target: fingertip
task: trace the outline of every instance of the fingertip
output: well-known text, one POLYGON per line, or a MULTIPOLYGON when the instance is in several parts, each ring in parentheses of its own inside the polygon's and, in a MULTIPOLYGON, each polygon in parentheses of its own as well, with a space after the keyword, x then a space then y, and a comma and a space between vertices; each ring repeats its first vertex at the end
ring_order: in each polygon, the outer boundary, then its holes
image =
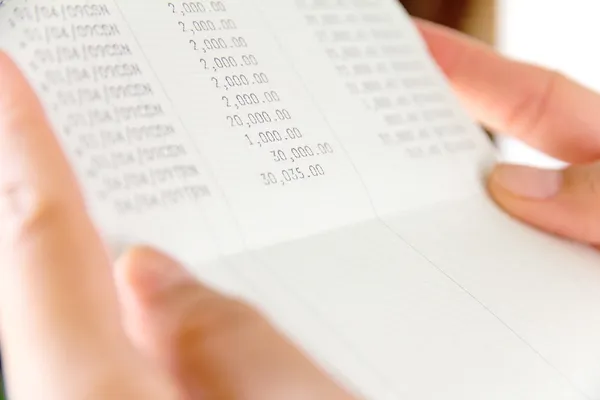
POLYGON ((419 32, 424 40, 431 55, 438 65, 446 75, 450 75, 455 66, 463 59, 466 52, 481 46, 475 39, 453 29, 428 21, 420 19, 415 19, 415 24, 419 32))
POLYGON ((508 214, 527 223, 537 225, 543 224, 544 220, 538 221, 544 215, 539 212, 545 208, 545 204, 551 202, 552 198, 558 194, 562 180, 549 171, 540 170, 526 166, 505 164, 498 164, 489 173, 486 183, 488 193, 494 202, 508 214))
POLYGON ((486 183, 485 181, 487 191, 490 196, 498 205, 503 206, 504 200, 507 196, 512 197, 511 193, 505 190, 499 182, 498 175, 503 165, 497 165, 489 172, 486 178, 486 183))
POLYGON ((117 262, 115 272, 118 287, 121 291, 125 290, 133 294, 138 301, 146 302, 150 301, 174 286, 193 280, 193 278, 180 263, 170 256, 154 248, 145 246, 138 246, 127 251, 117 262))
MULTIPOLYGON (((0 164, 0 170, 16 171, 22 169, 20 178, 37 181, 46 180, 51 181, 49 186, 56 186, 56 192, 64 191, 63 183, 72 181, 65 178, 70 176, 66 163, 42 104, 33 88, 14 60, 6 52, 0 52, 0 164), (61 178, 54 179, 53 175, 55 171, 61 178), (48 172, 43 176, 40 171, 48 172)), ((9 179, 16 179, 12 174, 0 176, 5 181, 9 179)))
MULTIPOLYGON (((31 105, 31 100, 35 99, 32 89, 26 80, 21 70, 14 60, 5 52, 0 50, 0 89, 0 110, 4 111, 8 108, 15 106, 22 106, 23 101, 27 100, 28 109, 31 105)), ((4 113, 2 111, 0 118, 4 113)))
POLYGON ((161 259, 169 257, 161 252, 154 248, 149 246, 140 245, 129 248, 118 258, 117 262, 119 266, 126 269, 136 265, 143 264, 150 262, 155 259, 161 259))
POLYGON ((431 28, 435 26, 435 24, 430 21, 423 19, 419 17, 411 16, 413 22, 418 29, 426 31, 431 28))
POLYGON ((499 165, 490 175, 487 182, 487 188, 491 198, 504 212, 518 220, 547 233, 583 243, 600 244, 600 231, 598 221, 600 221, 600 209, 597 197, 590 189, 593 185, 595 168, 585 167, 571 167, 564 170, 554 170, 540 169, 523 166, 505 165, 499 165))
MULTIPOLYGON (((0 71, 5 72, 9 70, 7 69, 13 68, 16 66, 15 65, 11 58, 4 50, 0 49, 0 71)), ((0 78, 1 80, 4 75, 0 74, 0 78)))
POLYGON ((10 58, 6 52, 4 50, 0 49, 0 70, 2 70, 4 69, 4 65, 8 62, 10 62, 10 58))
POLYGON ((531 200, 548 200, 553 198, 559 194, 564 184, 564 176, 561 170, 536 168, 523 165, 499 164, 494 170, 490 178, 490 183, 495 190, 497 192, 514 197, 531 200))
POLYGON ((412 17, 414 23, 419 31, 426 35, 442 35, 448 32, 453 32, 451 29, 428 20, 417 17, 412 17))

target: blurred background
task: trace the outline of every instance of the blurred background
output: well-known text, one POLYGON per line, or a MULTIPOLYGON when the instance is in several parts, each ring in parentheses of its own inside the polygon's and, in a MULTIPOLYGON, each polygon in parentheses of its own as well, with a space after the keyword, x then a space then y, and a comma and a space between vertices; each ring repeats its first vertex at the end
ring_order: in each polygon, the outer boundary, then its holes
POLYGON ((497 22, 497 3, 503 0, 399 0, 411 15, 432 21, 460 30, 476 37, 490 44, 495 44, 496 40, 497 22))

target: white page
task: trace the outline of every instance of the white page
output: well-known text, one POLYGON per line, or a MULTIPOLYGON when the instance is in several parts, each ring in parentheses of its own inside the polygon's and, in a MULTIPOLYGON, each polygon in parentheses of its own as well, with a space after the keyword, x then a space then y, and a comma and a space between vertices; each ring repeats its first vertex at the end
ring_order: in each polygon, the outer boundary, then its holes
POLYGON ((548 239, 501 218, 482 193, 479 181, 482 167, 493 159, 492 149, 480 130, 465 117, 403 12, 391 0, 333 1, 270 0, 181 2, 122 0, 104 2, 8 0, 0 9, 0 46, 14 56, 37 88, 86 191, 90 209, 108 241, 117 246, 143 241, 162 247, 186 261, 198 276, 257 305, 334 375, 367 398, 456 399, 579 399, 600 397, 595 381, 600 382, 594 337, 600 337, 595 309, 600 283, 594 268, 599 258, 561 243, 545 248, 548 239), (531 294, 523 283, 539 275, 542 285, 531 294))

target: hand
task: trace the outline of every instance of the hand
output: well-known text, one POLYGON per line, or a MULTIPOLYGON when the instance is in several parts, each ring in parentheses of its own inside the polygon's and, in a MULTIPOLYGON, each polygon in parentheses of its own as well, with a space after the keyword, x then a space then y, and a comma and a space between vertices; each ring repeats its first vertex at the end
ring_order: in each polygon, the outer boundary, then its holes
POLYGON ((427 22, 418 21, 418 26, 427 43, 432 54, 462 100, 475 118, 488 127, 512 135, 547 154, 573 165, 565 170, 557 171, 510 165, 499 165, 491 175, 489 181, 489 191, 498 204, 515 217, 551 233, 600 247, 600 164, 594 162, 600 160, 600 95, 572 81, 558 73, 506 59, 485 46, 460 34, 427 22))
POLYGON ((7 56, 0 53, 0 185, 0 329, 10 400, 142 399, 146 400, 205 399, 293 400, 300 399, 347 400, 351 398, 286 340, 257 313, 246 305, 225 297, 200 284, 171 259, 150 249, 134 249, 117 264, 115 286, 110 263, 100 238, 88 216, 74 177, 44 116, 41 106, 23 77, 7 56))

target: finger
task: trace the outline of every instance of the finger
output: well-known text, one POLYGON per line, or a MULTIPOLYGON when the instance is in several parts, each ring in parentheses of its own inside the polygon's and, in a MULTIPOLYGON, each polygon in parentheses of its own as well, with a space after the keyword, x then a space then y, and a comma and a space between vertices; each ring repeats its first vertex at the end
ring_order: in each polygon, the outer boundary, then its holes
POLYGON ((85 206, 74 178, 44 115, 41 105, 15 64, 5 55, 0 53, 0 314, 0 323, 5 371, 8 376, 11 399, 67 399, 96 398, 108 395, 133 394, 142 389, 135 374, 141 370, 141 358, 136 356, 120 323, 118 305, 108 259, 100 239, 86 213, 85 206))
POLYGON ((570 163, 583 163, 592 161, 600 158, 600 95, 570 80, 559 73, 505 58, 486 46, 453 31, 424 21, 418 21, 418 26, 433 56, 474 118, 499 133, 513 135, 528 144, 554 157, 570 163))
POLYGON ((293 399, 309 399, 348 400, 352 398, 314 365, 256 312, 242 303, 223 296, 200 284, 184 271, 182 267, 167 257, 150 249, 135 249, 118 263, 117 277, 132 335, 135 341, 147 352, 162 362, 168 363, 172 371, 184 385, 190 398, 266 400, 293 399))
POLYGON ((593 245, 600 246, 600 164, 583 166, 576 166, 561 170, 542 170, 530 167, 511 165, 501 165, 493 172, 489 181, 490 191, 495 200, 512 215, 530 224, 549 232, 581 242, 593 245))

